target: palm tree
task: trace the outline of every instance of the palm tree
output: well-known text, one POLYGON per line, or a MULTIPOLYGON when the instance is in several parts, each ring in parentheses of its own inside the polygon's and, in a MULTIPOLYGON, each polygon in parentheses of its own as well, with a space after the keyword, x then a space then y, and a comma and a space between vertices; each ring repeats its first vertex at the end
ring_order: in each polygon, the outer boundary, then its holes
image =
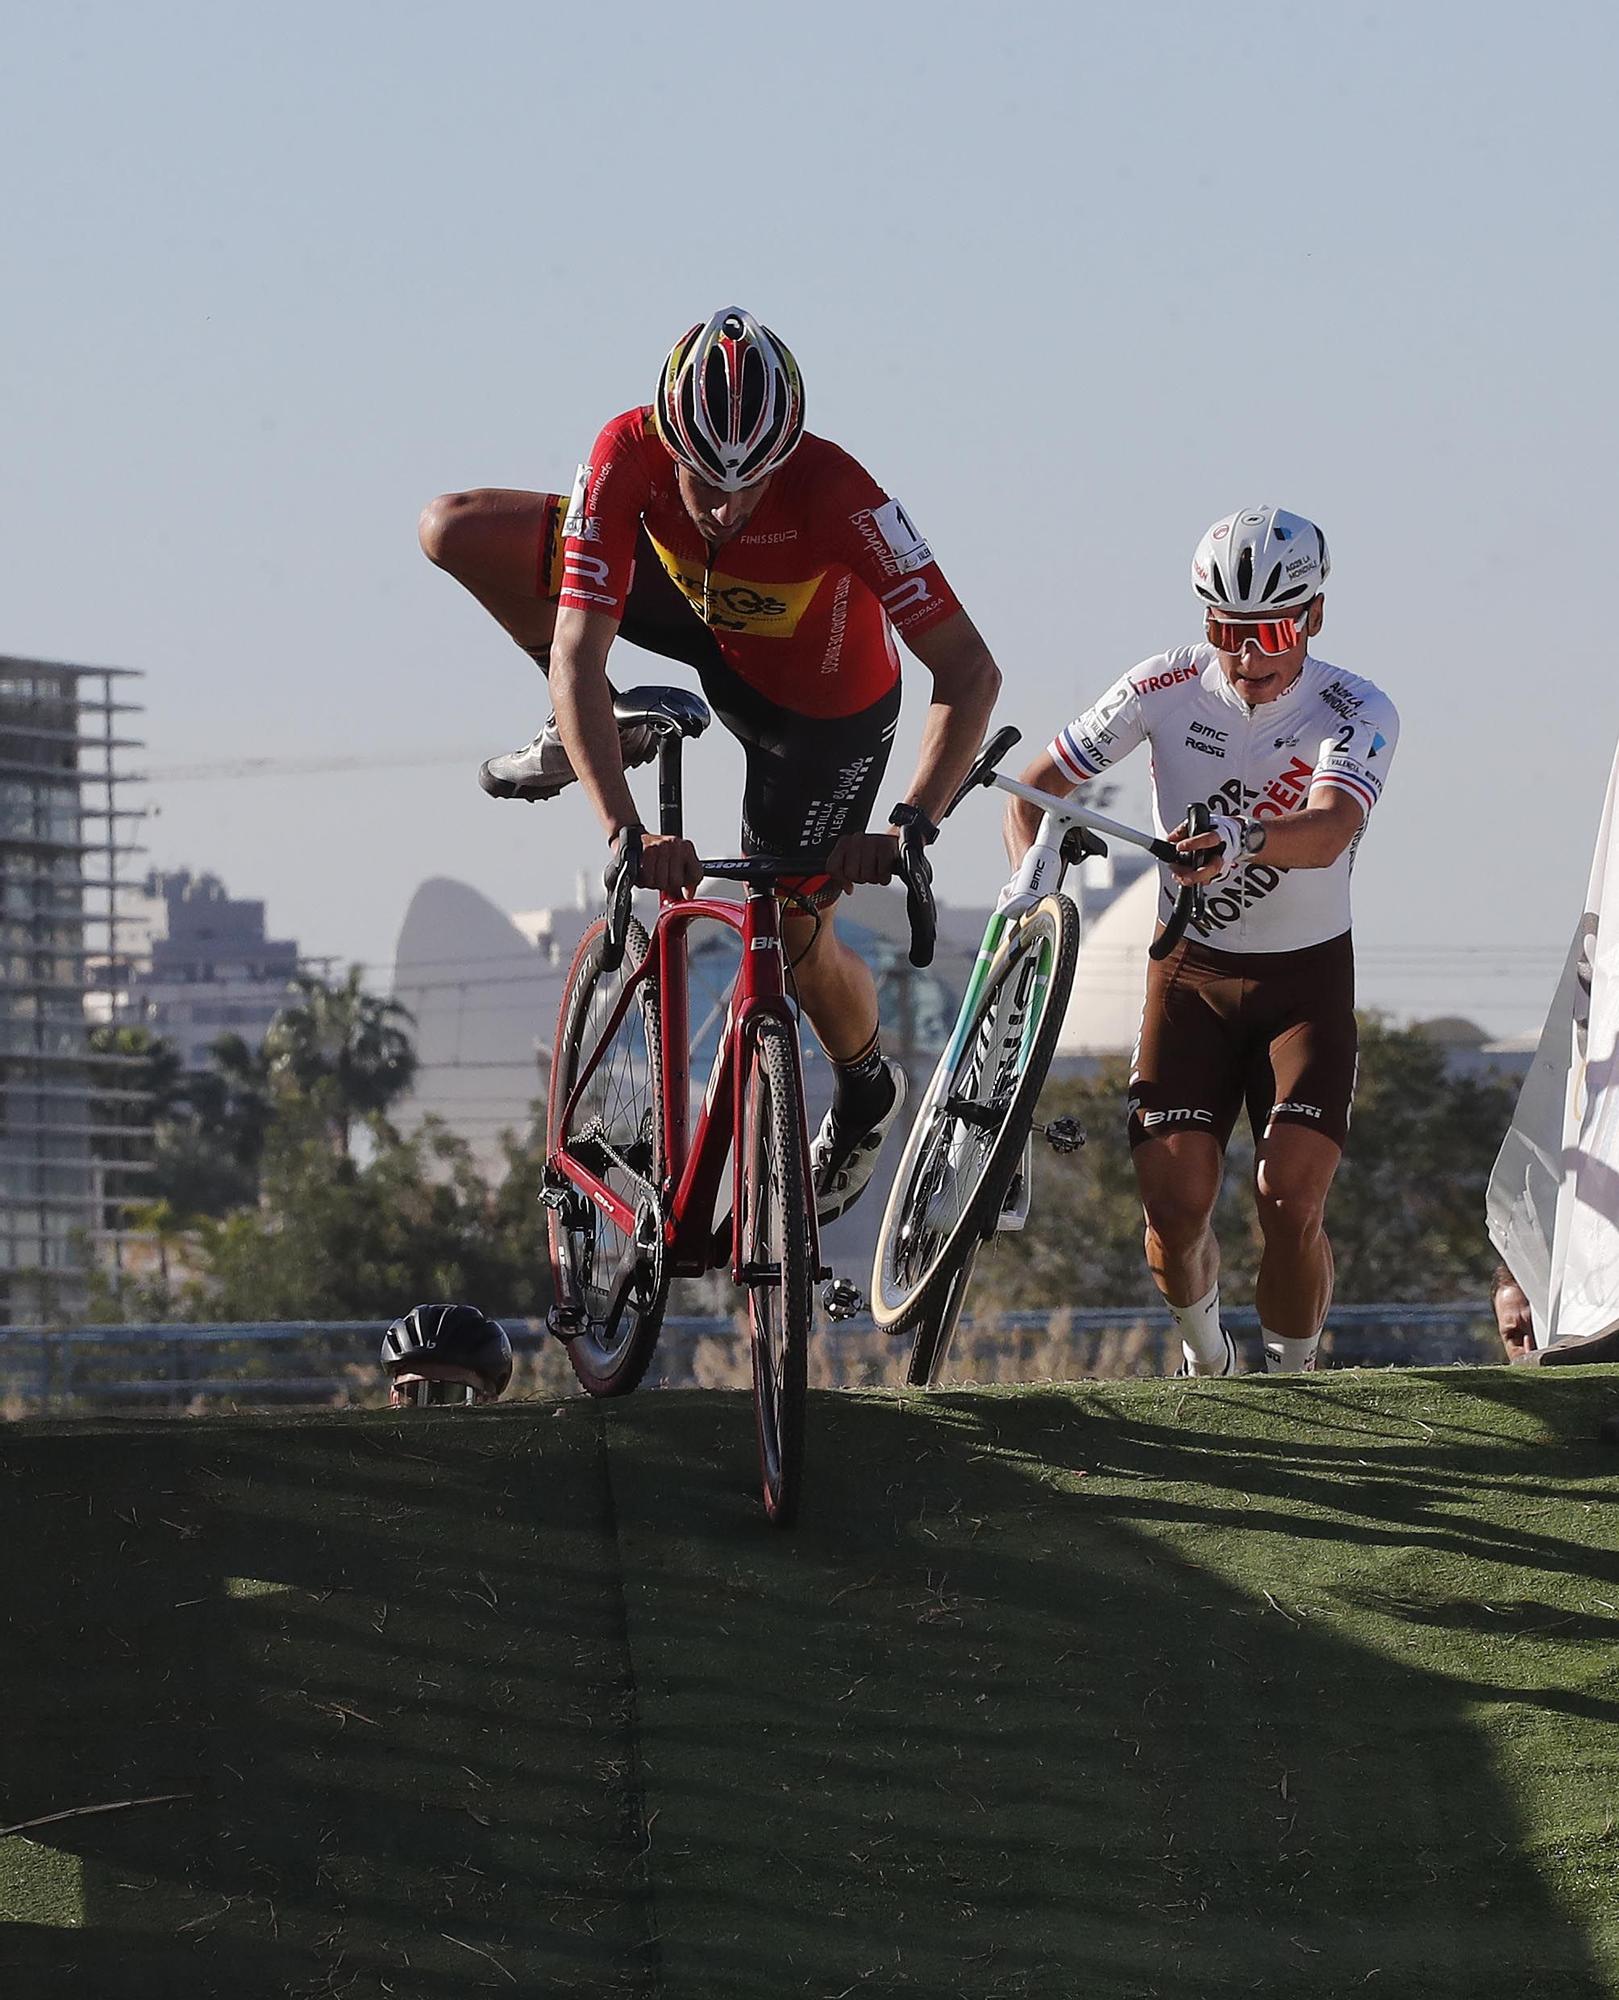
POLYGON ((413 1015, 399 1003, 364 992, 361 967, 352 965, 343 983, 333 986, 305 974, 297 983, 301 998, 278 1015, 265 1036, 264 1056, 272 1089, 284 1097, 305 1099, 325 1124, 338 1157, 347 1158, 354 1124, 381 1125, 389 1107, 411 1087, 419 1063, 405 1024, 413 1024, 413 1015))

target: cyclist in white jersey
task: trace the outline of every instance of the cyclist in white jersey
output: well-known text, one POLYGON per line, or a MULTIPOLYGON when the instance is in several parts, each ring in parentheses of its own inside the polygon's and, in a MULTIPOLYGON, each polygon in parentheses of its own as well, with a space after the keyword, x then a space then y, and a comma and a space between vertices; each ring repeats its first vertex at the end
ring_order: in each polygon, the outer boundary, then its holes
MULTIPOLYGON (((1349 882, 1355 851, 1386 777, 1398 736, 1398 714, 1382 690, 1309 654, 1309 641, 1321 630, 1329 558, 1321 530, 1301 517, 1265 506, 1231 515, 1210 527, 1193 558, 1193 586, 1205 606, 1207 643, 1160 654, 1129 670, 1023 773, 1026 784, 1066 795, 1146 741, 1151 745, 1155 821, 1189 859, 1162 887, 1161 916, 1181 881, 1207 884, 1207 911, 1168 958, 1152 966, 1130 1086, 1130 1136, 1145 1215, 1148 1266, 1177 1323, 1189 1375, 1235 1373, 1236 1349, 1219 1322, 1219 1250, 1210 1227, 1230 1131, 1246 1102, 1256 1139, 1256 1198, 1264 1245, 1255 1291, 1268 1370, 1312 1369, 1334 1275, 1323 1211, 1348 1130, 1356 1057, 1349 882), (1187 838, 1185 808, 1206 799, 1214 830, 1187 838)), ((1034 838, 1040 814, 1021 800, 1009 800, 1005 835, 1015 867, 1034 838)))

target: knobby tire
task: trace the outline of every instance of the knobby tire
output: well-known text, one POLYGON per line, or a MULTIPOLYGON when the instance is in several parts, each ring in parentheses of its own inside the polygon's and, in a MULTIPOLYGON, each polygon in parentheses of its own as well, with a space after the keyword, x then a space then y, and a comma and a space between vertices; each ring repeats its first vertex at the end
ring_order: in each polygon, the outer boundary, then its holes
POLYGON ((760 1020, 748 1063, 740 1171, 741 1233, 748 1295, 753 1386, 762 1489, 766 1513, 774 1525, 785 1529, 797 1518, 801 1495, 807 1391, 807 1355, 814 1308, 810 1213, 801 1079, 792 1029, 776 1018, 760 1020))
MULTIPOLYGON (((638 1387, 650 1364, 662 1323, 669 1282, 667 1259, 657 1253, 614 1319, 611 1282, 629 1238, 586 1197, 579 1197, 575 1219, 547 1211, 555 1305, 581 1328, 565 1340, 571 1366, 586 1392, 597 1397, 623 1396, 638 1387)), ((633 1203, 660 1189, 664 1171, 660 1095, 662 1034, 656 975, 642 982, 576 1113, 567 1141, 621 1197, 633 1203), (609 1151, 630 1162, 629 1169, 610 1160, 609 1151)), ((561 1114, 625 981, 642 963, 650 950, 646 930, 631 918, 622 967, 603 970, 606 924, 598 919, 581 937, 565 984, 554 1045, 547 1115, 547 1155, 553 1157, 563 1140, 561 1114)))
MULTIPOLYGON (((955 1321, 944 1319, 959 1273, 993 1231, 1018 1165, 1065 1015, 1077 963, 1080 927, 1077 909, 1065 895, 1046 896, 1001 942, 954 1064, 948 1044, 920 1104, 896 1173, 876 1245, 870 1303, 878 1328, 895 1337, 928 1320, 939 1324, 929 1368, 935 1374, 955 1321), (1050 955, 1038 1020, 1025 1029, 1012 1071, 1003 1051, 995 1079, 983 1075, 984 1065, 997 1057, 1002 1007, 1016 1011, 1021 981, 1035 979, 1042 949, 1050 955), (972 1123, 943 1108, 950 1101, 977 1108, 972 1123), (932 1212, 944 1200, 943 1222, 932 1212)), ((964 1286, 955 1302, 956 1317, 965 1298, 964 1286)))

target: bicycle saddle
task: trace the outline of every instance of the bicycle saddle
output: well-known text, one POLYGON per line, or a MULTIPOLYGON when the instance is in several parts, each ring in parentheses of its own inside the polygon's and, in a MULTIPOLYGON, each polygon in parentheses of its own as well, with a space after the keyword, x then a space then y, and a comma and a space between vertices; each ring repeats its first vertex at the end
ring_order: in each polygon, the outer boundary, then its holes
POLYGON ((698 695, 684 689, 649 686, 633 688, 615 695, 613 708, 616 721, 621 724, 637 724, 649 726, 662 735, 676 734, 691 738, 699 737, 709 726, 712 719, 708 706, 698 695))

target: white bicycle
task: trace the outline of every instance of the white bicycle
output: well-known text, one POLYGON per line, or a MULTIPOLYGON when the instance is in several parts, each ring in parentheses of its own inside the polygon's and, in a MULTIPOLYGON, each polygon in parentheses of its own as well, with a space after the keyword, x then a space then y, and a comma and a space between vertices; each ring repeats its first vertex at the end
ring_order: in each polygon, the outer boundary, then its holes
MULTIPOLYGON (((1038 1132, 1059 1154, 1076 1152, 1086 1138, 1073 1118, 1035 1123, 1036 1107, 1067 1007, 1081 944, 1081 919, 1074 901, 1061 892, 1068 868, 1116 838, 1172 865, 1182 859, 1172 843, 1000 775, 996 767, 1021 736, 1010 727, 991 738, 950 806, 978 786, 993 786, 1042 809, 1037 836, 988 924, 952 1033, 919 1105, 894 1179, 876 1247, 869 1304, 878 1327, 894 1337, 915 1330, 906 1378, 913 1386, 933 1386, 942 1371, 983 1243, 999 1231, 1021 1229, 1028 1213, 1033 1137, 1038 1132)), ((1202 906, 1202 889, 1185 885, 1150 954, 1167 957, 1202 906)), ((1197 803, 1187 813, 1188 833, 1208 831, 1208 806, 1197 803)))

